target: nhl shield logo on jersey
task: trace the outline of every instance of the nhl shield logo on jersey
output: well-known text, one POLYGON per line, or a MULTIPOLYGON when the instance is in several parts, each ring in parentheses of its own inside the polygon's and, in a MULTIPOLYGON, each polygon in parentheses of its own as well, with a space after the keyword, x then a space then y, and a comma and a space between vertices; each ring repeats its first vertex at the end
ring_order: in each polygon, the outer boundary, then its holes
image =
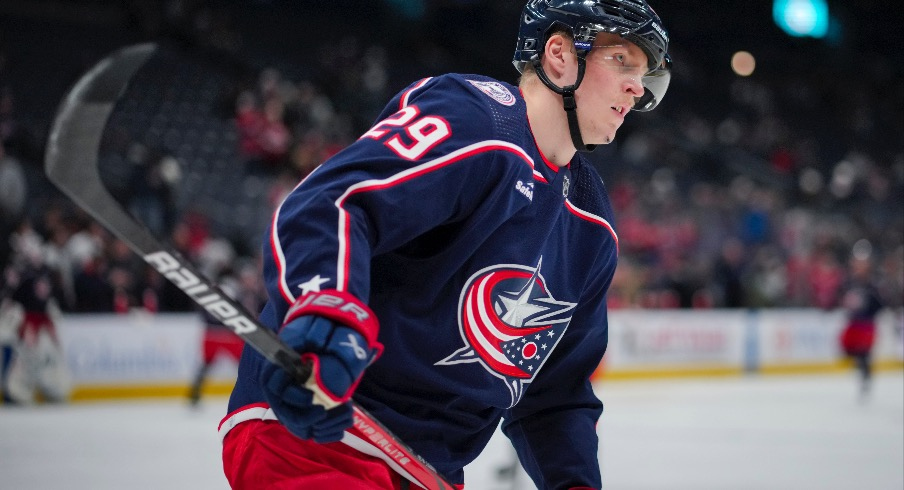
POLYGON ((478 362, 493 375, 500 378, 511 394, 511 407, 519 401, 527 385, 532 381, 560 340, 568 326, 576 304, 555 299, 549 290, 540 271, 542 262, 542 257, 535 268, 516 265, 499 265, 486 268, 473 275, 462 290, 459 306, 459 326, 464 345, 451 355, 435 364, 439 366, 478 362))
POLYGON ((516 100, 513 94, 504 86, 498 82, 467 80, 475 87, 501 104, 507 106, 511 106, 515 104, 516 100))

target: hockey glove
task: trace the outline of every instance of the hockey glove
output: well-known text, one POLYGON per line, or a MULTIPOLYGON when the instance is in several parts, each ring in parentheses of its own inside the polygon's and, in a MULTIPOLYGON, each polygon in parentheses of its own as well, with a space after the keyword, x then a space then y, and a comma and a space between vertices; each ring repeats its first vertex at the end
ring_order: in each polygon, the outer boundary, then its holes
POLYGON ((293 434, 304 439, 313 439, 319 443, 339 441, 345 429, 352 425, 352 409, 348 402, 367 366, 381 354, 383 347, 376 339, 379 327, 375 316, 369 308, 347 293, 329 290, 309 294, 299 299, 289 310, 278 336, 288 345, 300 353, 302 360, 312 366, 311 376, 303 386, 294 380, 291 375, 276 364, 266 363, 261 372, 261 383, 264 395, 280 422, 293 434))

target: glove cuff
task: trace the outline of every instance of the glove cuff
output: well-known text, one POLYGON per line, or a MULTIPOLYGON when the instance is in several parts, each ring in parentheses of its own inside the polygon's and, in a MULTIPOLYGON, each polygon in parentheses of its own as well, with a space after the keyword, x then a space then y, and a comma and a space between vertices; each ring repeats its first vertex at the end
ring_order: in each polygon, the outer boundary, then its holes
POLYGON ((318 292, 311 292, 302 297, 297 299, 289 309, 284 320, 283 325, 287 324, 301 316, 308 315, 318 315, 350 327, 362 335, 370 348, 382 351, 382 345, 377 342, 377 337, 379 330, 379 323, 373 311, 366 305, 350 294, 336 290, 327 290, 318 292))

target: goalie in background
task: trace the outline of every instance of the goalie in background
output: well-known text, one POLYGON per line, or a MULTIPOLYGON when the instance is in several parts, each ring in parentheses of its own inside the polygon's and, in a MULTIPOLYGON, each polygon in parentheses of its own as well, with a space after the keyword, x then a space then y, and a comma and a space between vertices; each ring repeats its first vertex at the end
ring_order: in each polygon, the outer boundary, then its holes
POLYGON ((39 236, 31 230, 26 221, 12 238, 13 259, 4 276, 9 297, 2 298, 3 306, 0 310, 0 336, 11 345, 3 350, 9 351, 9 358, 4 360, 3 392, 4 402, 27 405, 35 403, 38 399, 54 403, 66 402, 71 390, 70 376, 56 329, 61 316, 57 298, 59 291, 57 274, 45 263, 43 242, 39 236))

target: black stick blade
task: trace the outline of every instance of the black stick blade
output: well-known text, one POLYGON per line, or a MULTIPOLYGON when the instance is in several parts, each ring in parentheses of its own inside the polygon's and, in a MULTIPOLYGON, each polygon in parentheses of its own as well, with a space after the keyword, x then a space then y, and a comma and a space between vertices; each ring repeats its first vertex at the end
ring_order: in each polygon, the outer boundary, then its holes
POLYGON ((125 90, 132 76, 154 53, 156 46, 152 44, 142 44, 124 48, 103 59, 77 81, 60 106, 50 132, 45 159, 45 171, 50 181, 71 199, 119 237, 143 253, 148 253, 157 248, 156 241, 145 227, 134 222, 103 186, 97 166, 99 148, 104 129, 118 99, 125 90))
POLYGON ((124 91, 135 72, 141 67, 156 50, 156 45, 148 43, 126 47, 114 53, 96 64, 93 68, 80 78, 60 105, 50 133, 45 161, 45 170, 49 178, 56 184, 68 172, 82 172, 95 167, 95 161, 103 129, 119 97, 124 91), (84 165, 60 165, 60 160, 76 158, 84 165), (68 154, 73 149, 81 150, 78 155, 68 154))

